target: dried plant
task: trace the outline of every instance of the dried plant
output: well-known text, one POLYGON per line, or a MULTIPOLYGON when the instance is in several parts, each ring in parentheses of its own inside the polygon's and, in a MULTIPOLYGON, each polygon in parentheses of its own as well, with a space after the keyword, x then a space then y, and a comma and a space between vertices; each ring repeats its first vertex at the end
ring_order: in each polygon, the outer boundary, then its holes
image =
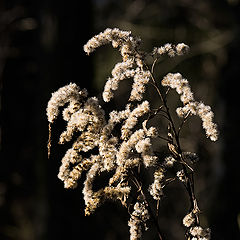
MULTIPOLYGON (((111 101, 114 97, 114 93, 118 88, 121 81, 126 80, 133 82, 128 102, 121 110, 113 110, 107 115, 96 97, 89 97, 86 89, 81 89, 73 82, 53 93, 47 108, 47 113, 50 129, 59 114, 59 107, 65 107, 62 113, 63 118, 67 123, 66 129, 60 136, 59 143, 63 144, 72 140, 73 135, 79 134, 63 158, 58 176, 64 183, 65 188, 75 188, 83 170, 87 172, 83 190, 85 205, 85 214, 88 215, 92 213, 107 200, 113 200, 120 201, 123 206, 130 210, 130 219, 128 223, 130 229, 130 240, 141 239, 143 231, 147 230, 148 221, 152 220, 155 225, 159 239, 163 239, 158 222, 158 213, 155 214, 151 205, 150 197, 156 200, 157 212, 161 200, 164 195, 164 190, 172 181, 180 181, 186 188, 191 204, 189 211, 183 219, 183 224, 186 228, 186 238, 194 240, 201 239, 210 239, 210 229, 203 229, 200 225, 199 216, 200 212, 194 190, 194 165, 197 161, 198 157, 196 153, 182 151, 180 140, 180 132, 185 122, 193 115, 199 116, 202 121, 202 125, 207 137, 214 142, 218 137, 217 127, 213 120, 213 113, 210 107, 201 102, 196 101, 188 81, 179 73, 168 73, 159 84, 154 75, 154 69, 159 58, 164 54, 173 57, 187 53, 190 47, 182 43, 176 45, 166 44, 161 47, 154 48, 152 52, 146 53, 140 50, 141 39, 134 36, 128 31, 122 31, 115 28, 106 30, 90 39, 84 47, 84 50, 88 55, 100 46, 111 43, 113 47, 119 49, 123 61, 116 64, 111 75, 106 82, 102 96, 105 102, 111 101), (174 121, 167 99, 172 88, 179 94, 182 105, 175 110, 180 120, 180 124, 174 121), (160 101, 158 108, 154 109, 144 95, 147 85, 151 85, 155 89, 160 101), (112 174, 106 186, 98 190, 94 190, 93 186, 95 178, 104 172, 108 172, 112 174), (162 117, 167 120, 165 137, 157 129, 162 126, 153 126, 150 120, 158 116, 162 117), (153 172, 153 180, 148 189, 144 189, 140 175, 141 171, 153 172), (156 145, 164 143, 169 153, 167 157, 162 158, 154 149, 153 139, 156 145), (169 178, 167 174, 171 169, 175 176, 169 178), (89 157, 85 157, 87 151, 89 157)), ((49 139, 49 154, 50 152, 51 139, 49 139)))

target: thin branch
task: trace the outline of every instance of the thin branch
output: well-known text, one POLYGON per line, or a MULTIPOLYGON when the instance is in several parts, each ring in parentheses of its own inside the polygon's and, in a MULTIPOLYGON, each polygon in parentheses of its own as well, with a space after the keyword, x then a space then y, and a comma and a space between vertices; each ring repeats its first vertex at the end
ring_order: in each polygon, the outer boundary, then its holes
POLYGON ((49 126, 49 131, 48 142, 47 146, 48 152, 48 160, 50 158, 51 146, 51 123, 49 123, 48 128, 49 126))
POLYGON ((157 209, 156 213, 156 217, 158 220, 159 212, 160 200, 157 200, 157 204, 156 209, 157 209))
POLYGON ((185 116, 178 129, 178 133, 177 131, 178 137, 180 135, 180 131, 181 131, 183 126, 186 122, 187 121, 189 116, 190 116, 190 112, 187 112, 189 113, 185 116))
POLYGON ((180 163, 183 164, 190 169, 191 172, 194 172, 193 168, 189 166, 190 165, 185 162, 186 161, 180 160, 180 163))
POLYGON ((165 93, 165 99, 168 94, 170 90, 170 87, 168 87, 167 91, 165 93))
POLYGON ((167 138, 163 137, 159 135, 157 137, 164 140, 168 142, 170 140, 167 138))
POLYGON ((177 179, 175 176, 174 178, 170 178, 166 179, 165 183, 163 187, 164 187, 173 182, 177 179))
POLYGON ((156 58, 153 63, 152 66, 151 71, 152 75, 154 73, 154 69, 155 65, 158 60, 158 58, 156 58))
POLYGON ((159 240, 163 240, 157 218, 154 215, 150 205, 145 195, 145 194, 142 189, 142 185, 139 181, 135 175, 133 171, 131 171, 133 178, 134 179, 131 179, 135 185, 138 189, 139 192, 141 193, 143 200, 145 203, 148 209, 150 216, 151 217, 156 228, 158 234, 159 240))
MULTIPOLYGON (((151 78, 154 86, 166 110, 166 113, 169 121, 175 138, 177 149, 176 148, 178 155, 178 159, 181 164, 185 175, 187 179, 186 189, 188 193, 190 200, 191 204, 191 208, 193 211, 197 201, 196 199, 194 191, 194 186, 193 177, 190 177, 190 175, 188 171, 187 172, 187 167, 191 170, 191 174, 193 174, 193 169, 189 166, 187 165, 186 167, 186 164, 182 156, 182 151, 179 138, 179 130, 177 131, 173 120, 168 106, 166 98, 164 98, 159 88, 156 83, 156 82, 152 73, 151 74, 151 78)), ((198 215, 196 214, 195 214, 196 216, 198 215)))
POLYGON ((169 120, 168 116, 167 116, 163 114, 159 114, 161 113, 157 114, 165 118, 169 121, 169 120))

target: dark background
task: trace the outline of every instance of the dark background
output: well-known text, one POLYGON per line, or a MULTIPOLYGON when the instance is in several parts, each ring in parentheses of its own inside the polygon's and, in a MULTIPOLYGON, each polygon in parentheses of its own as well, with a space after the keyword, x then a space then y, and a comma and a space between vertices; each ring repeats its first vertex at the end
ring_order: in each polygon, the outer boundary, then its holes
MULTIPOLYGON (((87 87, 91 95, 98 94, 117 59, 111 48, 105 48, 92 56, 87 58, 82 48, 89 38, 108 27, 118 27, 124 30, 130 30, 143 39, 145 49, 149 50, 168 42, 184 42, 191 47, 191 53, 179 60, 167 60, 159 66, 159 76, 171 71, 180 71, 190 82, 197 98, 212 106, 221 133, 218 143, 206 141, 199 122, 199 128, 190 124, 190 136, 183 139, 189 148, 197 151, 203 158, 196 169, 197 173, 196 191, 203 214, 202 223, 212 228, 212 240, 240 239, 239 229, 240 225, 239 150, 239 103, 240 29, 239 8, 240 4, 238 0, 203 0, 199 1, 187 0, 168 1, 126 0, 59 1, 39 0, 32 1, 0 0, 0 89, 1 133, 0 146, 1 150, 0 171, 0 240, 97 239, 128 239, 128 213, 117 204, 109 203, 98 209, 94 215, 89 217, 84 217, 84 203, 82 197, 82 183, 76 190, 66 190, 57 176, 60 160, 66 148, 57 145, 57 137, 63 128, 63 122, 56 123, 53 130, 53 143, 51 159, 47 159, 48 126, 45 109, 52 92, 70 82, 75 82, 82 88, 87 87)), ((177 195, 179 191, 175 189, 169 199, 170 203, 160 217, 166 239, 185 239, 181 221, 186 205, 177 195)), ((145 239, 155 239, 147 235, 145 239)))

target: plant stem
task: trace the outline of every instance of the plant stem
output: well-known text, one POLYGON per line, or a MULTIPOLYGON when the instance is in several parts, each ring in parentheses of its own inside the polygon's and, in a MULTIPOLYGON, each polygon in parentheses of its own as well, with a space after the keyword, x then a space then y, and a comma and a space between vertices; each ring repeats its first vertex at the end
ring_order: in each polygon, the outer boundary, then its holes
MULTIPOLYGON (((182 167, 185 175, 187 179, 187 183, 185 186, 189 196, 191 204, 191 210, 198 210, 197 205, 197 201, 195 196, 194 189, 193 172, 189 173, 185 164, 183 163, 185 162, 182 155, 182 151, 180 143, 179 136, 180 131, 177 131, 173 120, 165 97, 164 98, 156 82, 152 73, 151 71, 151 76, 153 83, 153 85, 157 91, 157 92, 164 107, 165 107, 167 116, 169 121, 171 125, 177 147, 178 157, 182 167)), ((197 224, 199 224, 199 219, 197 213, 195 214, 196 218, 197 224)), ((182 125, 184 123, 183 121, 182 125)))
POLYGON ((156 218, 148 201, 145 194, 142 189, 142 186, 140 182, 137 178, 133 172, 132 170, 131 172, 134 179, 134 181, 133 181, 135 185, 136 185, 142 196, 143 200, 147 207, 148 208, 149 214, 153 222, 158 234, 159 240, 163 240, 160 228, 158 223, 158 219, 156 218))

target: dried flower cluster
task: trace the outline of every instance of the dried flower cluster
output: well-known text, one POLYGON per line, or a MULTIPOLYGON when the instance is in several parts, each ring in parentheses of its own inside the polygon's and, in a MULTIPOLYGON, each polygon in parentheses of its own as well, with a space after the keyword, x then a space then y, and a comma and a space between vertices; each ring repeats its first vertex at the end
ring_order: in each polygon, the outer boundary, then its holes
POLYGON ((158 48, 154 48, 153 50, 153 54, 156 55, 162 55, 166 54, 171 57, 179 56, 184 54, 188 52, 190 47, 183 43, 178 44, 175 46, 171 44, 168 43, 163 46, 158 48))
MULTIPOLYGON (((165 99, 151 72, 145 62, 146 56, 150 56, 157 60, 161 55, 166 54, 172 57, 184 54, 189 50, 188 46, 182 43, 176 45, 166 44, 162 47, 156 48, 149 54, 140 51, 140 39, 132 35, 130 31, 122 31, 115 28, 106 30, 90 39, 84 47, 84 51, 89 54, 99 47, 106 44, 111 43, 114 48, 118 48, 122 57, 122 62, 117 63, 113 69, 110 76, 106 82, 102 95, 104 101, 109 102, 114 97, 114 93, 118 88, 120 83, 124 80, 132 81, 132 87, 127 105, 121 110, 113 110, 107 115, 96 97, 88 97, 87 89, 81 89, 73 83, 61 88, 53 94, 48 104, 47 113, 49 124, 53 123, 59 114, 59 108, 64 107, 62 114, 63 119, 67 122, 65 131, 60 135, 59 141, 60 145, 72 140, 72 146, 63 157, 58 176, 64 183, 65 188, 75 188, 83 171, 87 172, 83 190, 85 205, 85 214, 89 215, 108 199, 120 201, 124 207, 134 206, 128 224, 130 228, 130 240, 136 240, 141 238, 143 230, 147 230, 147 222, 150 218, 151 206, 146 196, 147 192, 143 189, 137 172, 141 169, 145 171, 150 168, 154 169, 153 181, 148 190, 154 200, 160 201, 164 193, 164 187, 169 183, 178 179, 186 186, 194 208, 183 218, 183 224, 187 229, 186 235, 194 239, 210 239, 210 231, 202 229, 199 224, 198 215, 198 210, 190 176, 193 170, 188 162, 195 163, 199 157, 194 153, 182 151, 179 144, 179 136, 176 130, 175 124, 172 119, 165 99), (153 139, 161 138, 156 127, 150 125, 148 120, 158 114, 162 110, 166 114, 169 121, 167 136, 165 139, 170 155, 162 159, 154 152, 153 139), (148 83, 154 85, 162 103, 158 111, 153 111, 148 100, 144 99, 144 94, 148 83), (104 171, 112 174, 106 186, 98 190, 94 190, 94 182, 104 171), (169 168, 176 166, 175 178, 167 179, 166 174, 169 168), (137 196, 129 198, 133 191, 137 196), (135 203, 133 199, 138 199, 135 203)), ((216 125, 213 121, 213 114, 210 107, 194 100, 193 94, 187 80, 178 73, 170 73, 162 79, 161 85, 176 89, 184 106, 177 109, 178 116, 185 118, 191 115, 197 115, 202 119, 204 128, 208 137, 214 141, 218 138, 216 125)), ((159 238, 162 239, 159 231, 159 238)))
POLYGON ((198 115, 201 119, 203 123, 202 124, 202 125, 206 132, 207 137, 209 137, 212 141, 216 141, 218 139, 218 135, 217 126, 213 121, 214 114, 213 113, 210 106, 206 106, 204 103, 200 102, 194 100, 193 94, 190 87, 187 79, 184 79, 180 73, 169 73, 163 78, 162 83, 163 86, 168 86, 174 89, 176 89, 177 93, 180 95, 180 99, 184 105, 183 107, 180 107, 176 110, 179 117, 185 117, 189 114, 194 115, 198 115))
POLYGON ((189 235, 191 240, 209 240, 210 238, 210 234, 211 232, 209 228, 203 229, 201 226, 195 225, 196 220, 194 215, 193 212, 188 213, 183 219, 183 225, 187 227, 189 230, 189 235))
POLYGON ((147 230, 146 222, 150 217, 150 216, 143 201, 141 204, 140 202, 136 202, 134 206, 134 210, 132 213, 129 221, 128 224, 130 228, 130 240, 136 240, 141 238, 142 234, 142 228, 144 225, 144 229, 147 230))

